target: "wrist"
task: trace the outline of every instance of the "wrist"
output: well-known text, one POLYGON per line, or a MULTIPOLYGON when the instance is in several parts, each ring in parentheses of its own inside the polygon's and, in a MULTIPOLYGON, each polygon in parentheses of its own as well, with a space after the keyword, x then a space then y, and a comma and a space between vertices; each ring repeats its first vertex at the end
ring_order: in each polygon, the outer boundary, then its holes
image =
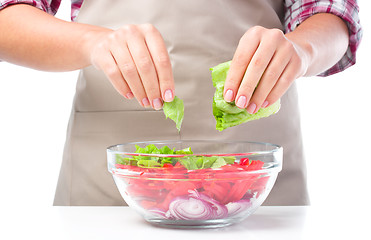
POLYGON ((302 62, 303 72, 303 76, 310 76, 311 74, 309 70, 315 58, 316 54, 316 49, 313 44, 300 36, 296 36, 294 32, 291 32, 285 35, 288 40, 292 42, 302 62))
POLYGON ((92 51, 97 45, 108 33, 113 32, 110 29, 96 26, 88 25, 84 25, 84 30, 81 38, 82 44, 81 52, 82 58, 86 66, 93 65, 91 56, 92 52, 92 51))

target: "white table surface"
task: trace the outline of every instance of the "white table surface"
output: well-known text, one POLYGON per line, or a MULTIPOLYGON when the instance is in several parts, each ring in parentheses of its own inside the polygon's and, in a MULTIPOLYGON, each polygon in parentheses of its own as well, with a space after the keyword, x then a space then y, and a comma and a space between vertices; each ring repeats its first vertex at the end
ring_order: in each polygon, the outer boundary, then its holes
POLYGON ((357 213, 358 219, 353 219, 348 215, 334 209, 328 212, 312 207, 274 207, 262 206, 256 212, 241 223, 224 228, 199 230, 167 229, 153 226, 145 222, 138 214, 128 207, 51 207, 39 208, 15 211, 11 214, 1 216, 2 222, 0 226, 0 239, 66 239, 70 240, 97 239, 113 240, 118 239, 168 239, 179 240, 183 239, 192 240, 198 239, 213 240, 218 239, 235 240, 240 239, 249 240, 260 239, 288 240, 309 239, 371 239, 370 231, 371 227, 369 219, 359 219, 361 215, 357 213))

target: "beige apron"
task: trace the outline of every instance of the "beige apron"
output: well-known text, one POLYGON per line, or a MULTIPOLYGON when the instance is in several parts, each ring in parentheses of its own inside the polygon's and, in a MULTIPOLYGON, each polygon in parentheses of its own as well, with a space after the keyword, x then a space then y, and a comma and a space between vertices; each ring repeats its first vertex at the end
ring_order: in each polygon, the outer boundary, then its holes
POLYGON ((141 108, 136 100, 127 100, 118 94, 102 73, 93 67, 89 67, 82 70, 78 80, 75 98, 68 129, 64 155, 56 193, 54 205, 125 205, 106 167, 106 146, 133 141, 187 139, 220 139, 262 141, 282 145, 284 149, 284 166, 271 193, 264 205, 308 205, 305 168, 302 152, 302 147, 296 88, 292 86, 282 99, 282 107, 277 115, 248 123, 219 132, 215 128, 215 120, 212 114, 212 100, 214 91, 209 68, 232 58, 236 47, 242 35, 252 26, 259 25, 269 28, 282 28, 283 4, 280 0, 114 0, 107 1, 99 0, 85 0, 78 18, 79 22, 107 27, 115 29, 127 24, 151 23, 160 31, 165 41, 172 63, 175 82, 175 93, 185 102, 185 117, 180 134, 178 133, 174 123, 165 117, 162 111, 141 108))

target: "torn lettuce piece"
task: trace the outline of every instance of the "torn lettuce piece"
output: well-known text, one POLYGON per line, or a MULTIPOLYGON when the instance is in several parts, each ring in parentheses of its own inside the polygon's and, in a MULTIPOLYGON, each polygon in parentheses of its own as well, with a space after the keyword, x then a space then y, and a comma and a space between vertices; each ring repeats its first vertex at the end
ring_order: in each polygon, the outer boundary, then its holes
MULTIPOLYGON (((137 145, 135 145, 136 149, 135 153, 154 154, 161 154, 160 150, 153 144, 149 144, 151 145, 147 145, 145 148, 141 148, 137 145)), ((160 159, 158 157, 146 156, 133 156, 134 159, 139 160, 156 160, 160 159)))
POLYGON ((129 158, 126 158, 119 154, 116 154, 116 163, 119 164, 124 165, 128 165, 137 166, 137 160, 129 158))
POLYGON ((193 154, 193 153, 190 147, 186 148, 180 150, 176 150, 175 153, 175 154, 184 155, 189 154, 193 154))
POLYGON ((257 113, 253 114, 249 114, 245 109, 241 109, 236 106, 234 102, 225 102, 223 95, 224 85, 231 62, 229 61, 218 65, 210 69, 212 72, 212 77, 213 85, 216 89, 213 99, 213 114, 216 120, 216 130, 222 131, 227 128, 231 127, 250 121, 259 119, 265 117, 267 117, 278 112, 281 105, 279 100, 270 106, 265 108, 260 108, 257 113))
POLYGON ((218 158, 217 158, 215 162, 212 164, 211 168, 219 168, 227 164, 225 160, 223 159, 225 158, 220 157, 218 158))
POLYGON ((224 157, 210 156, 212 157, 204 156, 189 156, 179 159, 179 162, 185 167, 189 170, 203 169, 212 168, 219 168, 225 165, 234 163, 236 158, 234 157, 224 157))
POLYGON ((225 165, 229 164, 233 164, 237 159, 233 156, 194 156, 192 151, 190 147, 178 150, 174 148, 172 150, 169 146, 164 146, 160 148, 156 147, 154 144, 150 144, 142 148, 138 145, 135 145, 136 149, 135 153, 142 154, 165 154, 171 156, 132 156, 132 158, 125 157, 119 154, 116 154, 116 164, 129 165, 136 166, 144 168, 160 168, 164 166, 164 164, 170 164, 175 166, 178 161, 186 168, 190 170, 213 168, 219 168, 225 165), (184 155, 179 157, 171 155, 184 155))
POLYGON ((176 124, 176 128, 180 131, 182 122, 184 117, 184 107, 183 100, 180 99, 176 96, 175 96, 173 101, 171 102, 164 102, 163 109, 163 111, 166 117, 166 119, 169 118, 173 120, 176 124))
POLYGON ((198 158, 196 157, 186 157, 184 158, 180 158, 179 161, 183 166, 189 170, 192 170, 199 169, 197 165, 197 162, 198 158))
MULTIPOLYGON (((116 155, 116 163, 126 165, 134 165, 139 167, 148 168, 157 168, 161 167, 166 163, 171 164, 174 166, 178 160, 174 157, 168 156, 170 157, 162 156, 164 157, 148 156, 133 156, 132 159, 128 158, 124 158, 124 157, 120 155, 116 155)), ((190 147, 178 150, 172 149, 168 146, 164 146, 161 148, 156 147, 154 144, 150 144, 142 148, 138 145, 135 145, 136 149, 135 153, 144 154, 153 154, 176 155, 188 155, 193 153, 190 147)))
POLYGON ((137 162, 137 166, 144 168, 158 168, 163 167, 163 164, 159 162, 156 160, 140 160, 137 162))

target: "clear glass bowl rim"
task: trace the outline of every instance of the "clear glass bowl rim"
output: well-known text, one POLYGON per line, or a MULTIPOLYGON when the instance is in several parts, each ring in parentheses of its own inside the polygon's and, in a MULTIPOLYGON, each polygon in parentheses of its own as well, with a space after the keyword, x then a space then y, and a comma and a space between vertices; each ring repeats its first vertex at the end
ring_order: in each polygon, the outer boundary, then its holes
POLYGON ((262 142, 244 141, 234 141, 222 140, 224 141, 216 140, 165 140, 161 141, 148 141, 132 142, 120 144, 110 145, 112 146, 107 147, 107 151, 111 153, 118 154, 122 154, 134 156, 142 156, 165 157, 171 157, 194 156, 210 156, 208 155, 217 156, 231 156, 236 155, 240 156, 245 155, 253 155, 251 154, 258 155, 256 154, 262 155, 282 151, 282 147, 280 145, 269 143, 262 142), (111 150, 118 146, 123 146, 143 144, 157 144, 176 143, 181 142, 185 143, 189 142, 196 143, 194 142, 206 143, 210 142, 211 143, 225 143, 229 144, 240 143, 249 144, 264 145, 274 147, 274 149, 270 150, 254 151, 248 152, 221 154, 220 153, 216 154, 209 153, 207 154, 195 154, 179 155, 157 154, 149 154, 137 153, 121 151, 111 150))
MULTIPOLYGON (((107 153, 114 154, 121 154, 133 156, 139 156, 162 157, 175 157, 198 156, 218 156, 222 157, 235 156, 244 156, 248 157, 250 155, 264 155, 278 153, 283 151, 282 146, 275 144, 263 142, 246 141, 230 140, 231 141, 225 140, 160 140, 156 141, 146 141, 130 142, 121 144, 117 144, 107 147, 107 153), (210 153, 206 154, 194 154, 180 155, 158 154, 148 154, 129 152, 113 150, 111 149, 120 146, 140 144, 158 144, 177 143, 179 142, 185 143, 189 142, 196 143, 194 142, 207 143, 223 143, 232 144, 236 143, 251 144, 264 145, 273 147, 273 149, 269 150, 254 151, 237 153, 219 154, 214 154, 210 153)), ((282 170, 282 162, 280 161, 270 167, 262 169, 261 170, 247 171, 236 172, 235 174, 241 175, 241 177, 252 174, 259 174, 273 172, 282 170)), ((117 174, 124 177, 143 177, 141 172, 133 171, 126 169, 113 168, 108 170, 113 174, 117 174)), ((156 176, 161 177, 157 180, 183 180, 177 178, 171 179, 167 178, 163 179, 163 177, 167 175, 176 176, 184 175, 184 173, 172 173, 148 172, 145 174, 147 178, 156 178, 156 176)), ((188 179, 191 180, 198 180, 196 179, 188 179)), ((217 173, 219 174, 223 175, 223 173, 217 173)), ((224 173, 228 175, 228 172, 224 173)), ((213 180, 211 178, 207 180, 213 180)))

